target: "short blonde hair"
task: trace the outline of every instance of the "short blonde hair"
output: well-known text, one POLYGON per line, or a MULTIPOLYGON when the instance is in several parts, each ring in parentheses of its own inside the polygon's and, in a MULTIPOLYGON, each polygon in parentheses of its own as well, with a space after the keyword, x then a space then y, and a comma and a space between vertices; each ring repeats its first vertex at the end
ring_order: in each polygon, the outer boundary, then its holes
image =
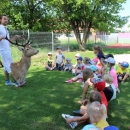
POLYGON ((96 116, 102 119, 106 120, 107 116, 107 110, 105 105, 100 103, 101 102, 95 101, 93 102, 89 105, 87 109, 87 114, 91 117, 89 118, 93 120, 93 117, 96 116))
POLYGON ((103 77, 104 80, 108 83, 112 83, 113 81, 113 77, 109 74, 105 74, 103 77))

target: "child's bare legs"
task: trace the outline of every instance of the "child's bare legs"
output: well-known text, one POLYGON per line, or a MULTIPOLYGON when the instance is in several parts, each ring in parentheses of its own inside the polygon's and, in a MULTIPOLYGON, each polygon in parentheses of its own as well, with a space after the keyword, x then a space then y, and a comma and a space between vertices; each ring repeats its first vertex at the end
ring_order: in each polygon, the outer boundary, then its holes
POLYGON ((123 79, 122 80, 123 83, 129 76, 129 73, 126 73, 123 79))
POLYGON ((84 115, 85 114, 87 110, 87 106, 82 105, 80 108, 80 114, 84 115))

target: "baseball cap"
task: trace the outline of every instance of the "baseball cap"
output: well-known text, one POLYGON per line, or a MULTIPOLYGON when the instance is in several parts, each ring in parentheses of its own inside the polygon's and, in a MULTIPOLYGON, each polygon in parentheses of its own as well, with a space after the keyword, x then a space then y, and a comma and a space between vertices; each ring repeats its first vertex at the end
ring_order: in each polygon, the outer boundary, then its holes
POLYGON ((82 130, 92 130, 90 129, 94 130, 98 130, 93 124, 89 124, 89 125, 84 126, 82 130))
POLYGON ((48 55, 52 55, 52 52, 49 52, 48 55))
POLYGON ((115 64, 115 59, 111 57, 109 57, 109 58, 105 60, 107 62, 113 64, 115 64))
POLYGON ((95 72, 96 70, 97 72, 97 68, 96 65, 89 65, 91 66, 87 66, 86 68, 90 68, 91 70, 95 72))
POLYGON ((77 57, 81 57, 81 55, 82 54, 78 53, 74 56, 77 57))
POLYGON ((81 60, 82 61, 83 60, 82 57, 78 57, 77 60, 81 60))
POLYGON ((59 46, 55 49, 63 49, 61 48, 63 47, 59 46))
POLYGON ((118 130, 120 129, 115 126, 108 126, 103 129, 105 130, 118 130))
POLYGON ((129 63, 125 61, 118 64, 120 64, 120 65, 126 68, 130 67, 129 66, 129 63))
POLYGON ((66 58, 67 61, 71 61, 71 59, 70 58, 66 58))

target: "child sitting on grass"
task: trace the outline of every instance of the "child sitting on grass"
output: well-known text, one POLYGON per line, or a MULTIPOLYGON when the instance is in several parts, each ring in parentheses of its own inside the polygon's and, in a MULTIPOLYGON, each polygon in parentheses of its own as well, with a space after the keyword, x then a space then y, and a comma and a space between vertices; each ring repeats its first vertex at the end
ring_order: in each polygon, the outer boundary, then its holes
MULTIPOLYGON (((94 71, 98 70, 97 69, 95 65, 91 65, 90 60, 90 59, 85 57, 83 61, 84 61, 84 66, 82 66, 82 70, 85 68, 89 68, 94 71)), ((72 83, 76 81, 77 82, 82 82, 83 78, 83 76, 82 71, 81 73, 76 76, 77 77, 72 78, 69 80, 68 80, 64 82, 71 83, 72 83)))
MULTIPOLYGON (((79 125, 80 124, 86 122, 89 118, 88 114, 87 113, 86 114, 87 110, 82 117, 80 116, 71 116, 67 114, 62 114, 62 116, 70 126, 72 129, 73 129, 79 125)), ((86 106, 86 111, 87 109, 87 108, 92 102, 97 101, 101 102, 102 98, 101 100, 101 96, 99 92, 93 91, 95 92, 90 93, 90 96, 86 106)))
MULTIPOLYGON (((99 129, 103 129, 108 126, 109 126, 108 122, 106 121, 107 115, 107 111, 105 105, 100 103, 101 102, 96 101, 94 102, 92 102, 87 109, 87 113, 90 118, 90 122, 94 124, 95 127, 99 129)), ((87 130, 84 128, 88 126, 87 125, 83 128, 83 130, 87 130)))
POLYGON ((82 66, 84 66, 82 62, 83 58, 82 60, 82 57, 78 57, 77 59, 77 63, 75 67, 75 68, 72 69, 72 74, 77 75, 80 73, 81 73, 82 69, 82 66))
POLYGON ((119 63, 119 68, 117 70, 117 77, 119 82, 124 83, 125 80, 129 77, 130 77, 128 69, 129 65, 129 63, 124 61, 124 62, 119 63))
POLYGON ((65 59, 65 57, 63 53, 62 52, 62 47, 60 46, 57 47, 57 51, 58 53, 56 55, 55 60, 56 68, 55 69, 60 71, 65 69, 62 67, 64 67, 65 59))
POLYGON ((72 59, 68 58, 67 57, 66 62, 64 66, 64 68, 65 66, 64 71, 69 71, 70 73, 72 69, 72 65, 71 60, 72 59))
POLYGON ((52 52, 49 52, 48 55, 48 59, 46 63, 45 68, 47 70, 54 70, 55 69, 54 60, 52 58, 52 52))
POLYGON ((115 87, 117 92, 120 93, 120 91, 118 87, 117 73, 114 67, 116 62, 115 63, 115 59, 111 57, 110 57, 104 61, 108 62, 107 63, 108 70, 107 74, 108 72, 113 78, 113 83, 115 87))
POLYGON ((105 74, 103 77, 104 81, 106 82, 106 86, 104 90, 102 91, 104 92, 108 102, 114 99, 116 99, 116 89, 114 84, 113 83, 113 77, 109 74, 105 74))

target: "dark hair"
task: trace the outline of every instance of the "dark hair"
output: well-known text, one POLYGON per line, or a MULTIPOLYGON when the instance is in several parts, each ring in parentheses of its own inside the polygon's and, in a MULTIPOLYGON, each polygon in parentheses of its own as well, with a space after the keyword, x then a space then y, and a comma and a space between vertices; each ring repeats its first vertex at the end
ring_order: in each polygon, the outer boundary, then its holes
POLYGON ((94 76, 93 72, 90 68, 86 68, 85 70, 84 68, 83 75, 83 81, 85 82, 90 78, 94 76))
POLYGON ((99 53, 103 54, 103 51, 101 47, 97 45, 96 44, 93 48, 94 50, 98 50, 99 52, 99 53))
POLYGON ((4 14, 3 14, 1 15, 0 16, 0 20, 1 20, 3 16, 8 16, 4 14))
POLYGON ((101 94, 97 91, 93 91, 95 92, 91 92, 90 95, 89 99, 90 103, 94 102, 95 101, 99 101, 101 104, 102 99, 101 94))

